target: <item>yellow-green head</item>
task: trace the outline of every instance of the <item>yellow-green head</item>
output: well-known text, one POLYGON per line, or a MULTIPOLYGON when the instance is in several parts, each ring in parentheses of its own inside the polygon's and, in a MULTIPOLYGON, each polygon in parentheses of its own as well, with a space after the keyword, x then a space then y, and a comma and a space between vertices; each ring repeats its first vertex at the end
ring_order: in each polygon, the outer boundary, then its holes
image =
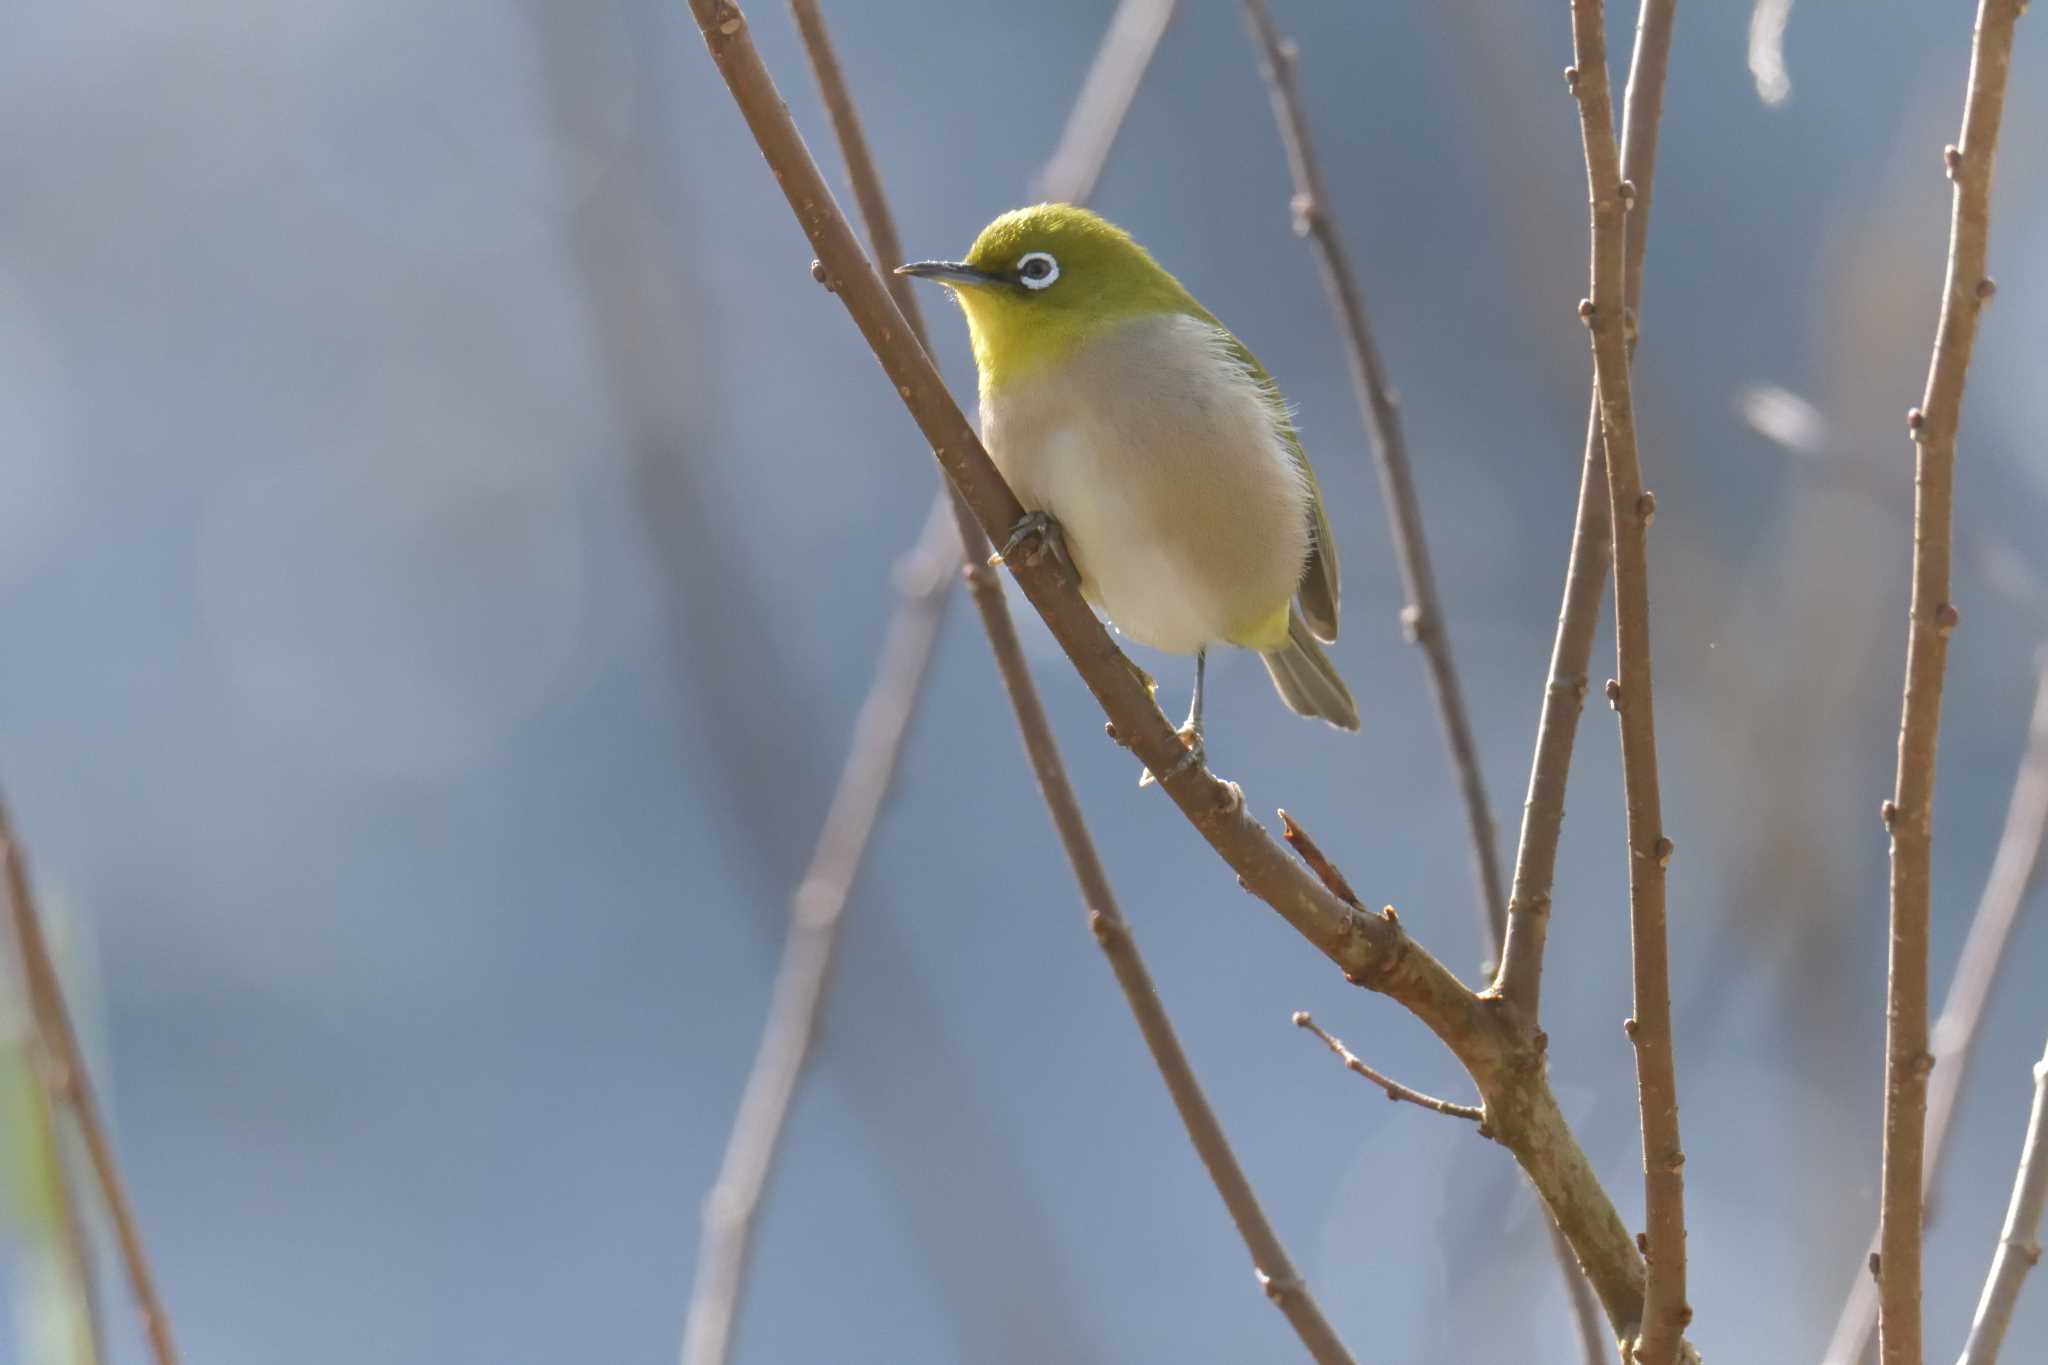
POLYGON ((1123 230, 1086 209, 1064 204, 1041 204, 1004 213, 983 229, 963 262, 927 261, 900 266, 897 273, 929 278, 950 288, 964 309, 984 392, 992 391, 1066 357, 1092 337, 1130 318, 1178 312, 1215 322, 1184 288, 1123 230))

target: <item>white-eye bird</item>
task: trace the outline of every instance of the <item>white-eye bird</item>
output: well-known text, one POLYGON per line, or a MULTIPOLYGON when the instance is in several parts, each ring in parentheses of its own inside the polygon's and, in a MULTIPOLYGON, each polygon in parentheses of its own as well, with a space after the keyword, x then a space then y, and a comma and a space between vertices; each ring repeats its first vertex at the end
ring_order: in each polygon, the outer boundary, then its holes
POLYGON ((1220 641, 1258 651, 1287 707, 1350 731, 1360 724, 1355 702, 1321 646, 1338 635, 1338 557, 1316 481, 1283 399, 1251 352, 1123 230, 1084 208, 1045 203, 1003 214, 982 231, 964 261, 917 261, 898 270, 948 286, 965 312, 978 369, 982 436, 993 460, 1029 514, 1006 550, 1037 534, 1066 556, 1086 598, 1129 638, 1163 651, 1196 655, 1195 688, 1183 737, 1199 762, 1206 649, 1220 641))

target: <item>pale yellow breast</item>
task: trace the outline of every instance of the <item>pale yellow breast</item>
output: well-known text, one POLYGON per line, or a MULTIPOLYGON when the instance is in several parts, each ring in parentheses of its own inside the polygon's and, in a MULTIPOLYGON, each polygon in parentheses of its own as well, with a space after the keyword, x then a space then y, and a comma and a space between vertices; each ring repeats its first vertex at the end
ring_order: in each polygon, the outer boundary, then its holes
POLYGON ((1152 647, 1184 653, 1217 641, 1246 642, 1293 597, 1309 548, 1309 491, 1284 438, 1278 404, 1236 360, 1219 330, 1195 317, 1163 314, 1126 323, 1017 385, 983 395, 983 430, 992 456, 1027 508, 1045 511, 1060 522, 1088 595, 1123 633, 1152 647))

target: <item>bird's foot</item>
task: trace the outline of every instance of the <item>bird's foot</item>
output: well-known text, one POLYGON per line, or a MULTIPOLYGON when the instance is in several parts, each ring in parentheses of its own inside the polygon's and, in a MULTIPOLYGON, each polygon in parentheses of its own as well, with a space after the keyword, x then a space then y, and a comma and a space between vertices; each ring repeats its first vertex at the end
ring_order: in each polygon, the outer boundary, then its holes
POLYGON ((1062 528, 1058 522, 1043 511, 1031 511, 1019 520, 998 552, 991 557, 991 564, 1007 566, 1016 563, 1035 565, 1048 556, 1052 558, 1064 581, 1070 586, 1078 586, 1079 578, 1066 547, 1062 528))
MULTIPOLYGON (((1191 767, 1203 765, 1206 761, 1205 744, 1199 727, 1190 722, 1179 728, 1175 733, 1187 747, 1187 753, 1181 757, 1167 770, 1164 780, 1170 780, 1191 767)), ((1162 779, 1156 779, 1149 768, 1140 773, 1139 785, 1142 789, 1162 779)))

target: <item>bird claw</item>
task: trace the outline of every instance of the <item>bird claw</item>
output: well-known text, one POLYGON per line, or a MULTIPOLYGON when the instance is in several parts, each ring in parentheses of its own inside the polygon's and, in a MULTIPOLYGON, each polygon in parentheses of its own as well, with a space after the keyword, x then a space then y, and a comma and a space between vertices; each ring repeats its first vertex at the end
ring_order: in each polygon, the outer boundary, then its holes
POLYGON ((1064 581, 1071 586, 1078 586, 1079 579, 1065 545, 1063 532, 1059 523, 1044 511, 1031 511, 1018 521, 999 551, 992 558, 991 563, 1009 566, 1014 561, 1033 566, 1048 556, 1052 558, 1064 581))
POLYGON ((1191 724, 1185 724, 1175 732, 1187 747, 1187 752, 1168 769, 1163 779, 1155 778, 1149 768, 1143 771, 1138 784, 1142 789, 1162 780, 1170 780, 1192 767, 1206 764, 1206 750, 1200 730, 1191 724))

